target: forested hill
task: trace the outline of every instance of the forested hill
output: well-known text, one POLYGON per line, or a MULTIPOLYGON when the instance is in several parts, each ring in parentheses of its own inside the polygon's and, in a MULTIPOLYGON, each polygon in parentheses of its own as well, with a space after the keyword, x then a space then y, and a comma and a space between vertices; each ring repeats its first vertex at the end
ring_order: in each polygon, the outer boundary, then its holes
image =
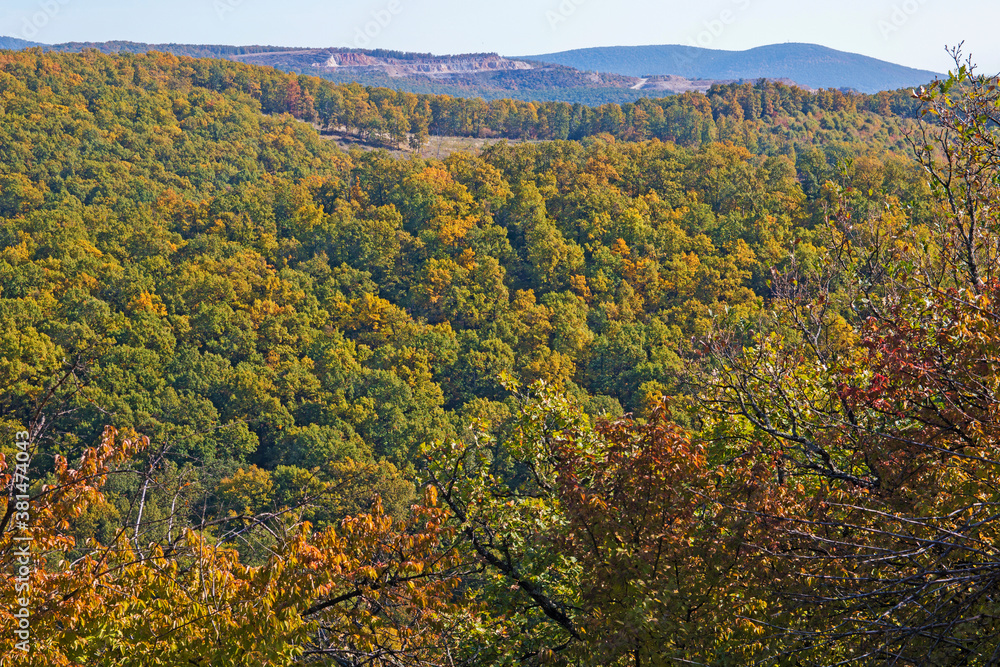
POLYGON ((40 46, 40 44, 33 42, 11 37, 0 36, 0 49, 19 50, 36 46, 40 46))
POLYGON ((809 88, 851 89, 868 92, 908 89, 930 82, 937 75, 815 45, 789 44, 764 47, 743 52, 730 52, 675 46, 597 48, 519 59, 506 58, 496 54, 437 55, 376 49, 326 48, 295 48, 261 45, 241 46, 225 45, 153 44, 121 41, 38 44, 11 38, 0 38, 0 48, 22 49, 35 46, 47 51, 74 53, 93 49, 107 54, 161 52, 200 58, 216 58, 274 67, 287 72, 318 76, 343 84, 354 82, 416 93, 445 94, 469 98, 499 99, 510 98, 534 101, 561 101, 586 104, 623 103, 675 93, 709 90, 710 86, 766 79, 809 88))
POLYGON ((802 85, 814 88, 852 89, 867 93, 926 85, 941 75, 934 72, 907 67, 852 53, 844 52, 813 44, 786 43, 759 47, 743 51, 727 51, 679 45, 590 48, 526 57, 526 59, 560 64, 586 71, 607 72, 639 77, 662 75, 678 75, 692 78, 754 80, 762 77, 790 79, 802 85))
POLYGON ((273 67, 288 72, 322 77, 344 84, 353 82, 416 93, 449 94, 461 97, 480 97, 488 99, 513 98, 531 100, 556 100, 597 104, 629 102, 639 98, 665 94, 634 89, 637 79, 617 75, 596 76, 561 66, 534 66, 528 63, 501 58, 495 54, 472 54, 445 56, 380 49, 320 48, 294 48, 260 45, 245 46, 182 44, 152 44, 127 41, 71 42, 56 44, 36 44, 11 38, 0 38, 7 45, 0 48, 21 49, 36 46, 46 51, 73 53, 94 50, 107 54, 161 52, 180 56, 223 59, 273 67))
POLYGON ((756 307, 767 267, 782 260, 787 239, 808 233, 821 214, 823 182, 832 178, 887 190, 920 209, 921 178, 877 143, 811 144, 816 133, 850 137, 849 125, 891 141, 895 120, 856 110, 824 111, 814 130, 783 126, 781 105, 746 120, 738 99, 786 92, 793 113, 824 101, 791 89, 735 88, 717 121, 711 97, 679 98, 653 126, 657 132, 690 132, 675 143, 614 143, 633 134, 640 109, 574 109, 568 105, 484 105, 477 116, 462 101, 348 87, 244 65, 155 54, 131 55, 0 54, 0 138, 6 268, 1 281, 7 317, 28 317, 26 344, 37 358, 18 372, 24 390, 5 399, 16 415, 29 408, 56 361, 91 351, 92 396, 73 415, 65 448, 90 440, 105 418, 90 407, 110 400, 118 424, 139 426, 200 456, 308 466, 336 452, 385 457, 405 466, 422 439, 449 433, 468 410, 503 396, 494 378, 502 371, 568 383, 600 405, 637 409, 649 387, 667 386, 688 340, 723 301, 736 310, 756 307), (559 112, 579 136, 601 133, 587 142, 496 147, 481 157, 457 155, 444 163, 342 154, 300 119, 344 123, 370 132, 382 122, 399 123, 403 134, 413 118, 437 131, 496 131, 515 137, 544 137, 559 112), (213 435, 195 433, 212 422, 234 425, 213 435), (181 414, 165 406, 183 396, 188 408, 181 414), (746 144, 713 144, 714 136, 746 144))
MULTIPOLYGON (((918 103, 902 94, 813 93, 767 82, 620 106, 483 102, 344 85, 239 63, 162 54, 45 53, 0 51, 0 488, 0 563, 14 563, 22 541, 33 540, 29 592, 11 575, 0 579, 0 624, 10 628, 30 601, 32 665, 424 665, 849 664, 902 656, 900 664, 986 664, 997 652, 996 477, 1000 272, 997 261, 995 125, 996 85, 980 82, 977 101, 945 119, 976 124, 925 138, 972 143, 954 159, 977 181, 958 183, 904 152, 918 103), (317 128, 343 128, 396 149, 431 132, 532 140, 436 160, 378 150, 342 152, 317 128)), ((0 659, 16 648, 14 634, 2 634, 0 659)))
POLYGON ((426 94, 418 95, 382 88, 368 88, 355 84, 337 84, 314 77, 285 74, 273 70, 230 61, 122 54, 116 62, 152 62, 185 74, 192 84, 218 92, 249 95, 257 101, 264 113, 290 113, 295 117, 332 130, 347 128, 365 140, 392 146, 423 143, 430 134, 536 140, 573 139, 605 134, 624 141, 658 139, 692 147, 709 141, 729 141, 756 153, 788 152, 794 143, 862 142, 889 149, 906 151, 905 126, 915 117, 917 105, 908 90, 867 95, 828 90, 813 93, 777 82, 716 85, 705 94, 691 93, 624 104, 606 104, 596 107, 560 102, 523 102, 509 99, 485 100, 426 94))
POLYGON ((115 40, 103 42, 68 42, 57 44, 37 44, 24 42, 22 47, 39 46, 48 51, 68 53, 77 53, 87 50, 94 50, 107 54, 143 54, 153 51, 197 58, 226 58, 254 54, 292 52, 300 50, 295 48, 266 45, 235 46, 231 45, 214 45, 210 44, 200 45, 170 43, 166 44, 154 44, 115 40))

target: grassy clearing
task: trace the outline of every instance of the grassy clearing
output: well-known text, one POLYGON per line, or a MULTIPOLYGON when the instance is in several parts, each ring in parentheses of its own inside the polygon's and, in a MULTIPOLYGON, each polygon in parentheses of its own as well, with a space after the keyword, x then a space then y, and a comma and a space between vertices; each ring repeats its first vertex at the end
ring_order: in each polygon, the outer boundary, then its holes
MULTIPOLYGON (((453 153, 462 152, 473 154, 477 154, 490 146, 503 141, 513 144, 526 143, 520 140, 509 140, 494 138, 481 138, 450 136, 431 136, 418 153, 421 157, 426 158, 444 159, 453 153)), ((372 140, 364 140, 356 134, 339 130, 320 131, 322 137, 337 144, 342 150, 359 149, 366 151, 379 150, 385 150, 397 157, 406 157, 415 153, 410 147, 401 148, 395 148, 388 146, 384 143, 372 140)))

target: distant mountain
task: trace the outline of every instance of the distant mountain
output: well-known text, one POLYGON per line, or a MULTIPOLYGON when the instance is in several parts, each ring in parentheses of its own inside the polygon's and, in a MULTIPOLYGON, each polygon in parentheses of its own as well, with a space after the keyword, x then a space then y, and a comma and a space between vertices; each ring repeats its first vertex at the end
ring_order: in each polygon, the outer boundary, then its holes
POLYGON ((62 52, 77 52, 87 49, 93 49, 106 54, 123 53, 143 53, 154 51, 198 58, 210 58, 233 59, 250 54, 265 53, 281 53, 298 51, 302 49, 285 47, 258 45, 246 46, 216 45, 160 44, 139 43, 128 41, 109 41, 105 42, 70 42, 58 44, 46 44, 24 43, 28 46, 10 47, 16 49, 40 45, 44 50, 62 52))
POLYGON ((24 40, 12 37, 0 36, 0 50, 20 50, 41 45, 38 43, 24 40))
MULTIPOLYGON (((140 53, 158 51, 183 56, 232 60, 326 78, 341 83, 355 81, 368 86, 385 87, 417 93, 448 94, 461 97, 506 98, 540 101, 566 101, 594 105, 632 102, 641 97, 660 97, 674 90, 663 87, 640 90, 639 79, 619 75, 586 73, 560 65, 544 65, 506 58, 494 53, 437 56, 427 53, 337 48, 295 48, 255 45, 249 46, 167 44, 151 44, 122 41, 104 42, 74 42, 52 45, 38 44, 45 50, 72 53, 92 48, 103 53, 140 53)), ((13 39, 9 48, 16 50, 33 45, 13 39)), ((711 82, 697 82, 694 87, 707 90, 711 82)))
POLYGON ((851 88, 864 92, 899 89, 929 83, 936 74, 813 45, 787 44, 734 52, 667 46, 594 48, 525 58, 508 58, 492 53, 439 56, 425 53, 337 48, 295 48, 261 45, 241 46, 219 45, 150 44, 124 41, 41 44, 0 36, 0 49, 18 50, 36 45, 51 51, 76 52, 91 48, 104 53, 140 53, 158 51, 183 56, 232 60, 321 77, 344 83, 351 81, 419 93, 431 93, 491 99, 510 97, 524 100, 581 102, 585 104, 622 103, 688 91, 707 91, 712 85, 765 78, 805 88, 851 88))
POLYGON ((726 51, 674 45, 626 47, 598 47, 525 57, 524 60, 564 65, 585 71, 605 72, 637 77, 672 75, 696 79, 719 79, 752 80, 760 78, 787 79, 812 88, 849 88, 868 93, 912 87, 928 83, 940 75, 931 71, 915 69, 852 53, 844 52, 813 44, 787 43, 754 48, 744 51, 726 51))

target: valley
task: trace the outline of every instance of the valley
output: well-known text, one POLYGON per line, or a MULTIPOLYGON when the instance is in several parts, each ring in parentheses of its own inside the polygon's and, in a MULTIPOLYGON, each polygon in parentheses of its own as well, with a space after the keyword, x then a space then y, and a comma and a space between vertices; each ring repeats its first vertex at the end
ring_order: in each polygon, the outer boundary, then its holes
POLYGON ((724 55, 710 68, 672 73, 655 65, 664 50, 570 54, 576 65, 484 54, 447 56, 380 50, 107 42, 39 45, 7 38, 0 51, 0 513, 0 664, 110 667, 647 667, 653 665, 990 665, 1000 653, 1000 411, 1000 82, 954 56, 955 68, 939 86, 885 90, 897 67, 829 53, 800 45, 755 54, 771 77, 747 77, 753 57, 724 55), (838 68, 857 86, 801 86, 838 68))

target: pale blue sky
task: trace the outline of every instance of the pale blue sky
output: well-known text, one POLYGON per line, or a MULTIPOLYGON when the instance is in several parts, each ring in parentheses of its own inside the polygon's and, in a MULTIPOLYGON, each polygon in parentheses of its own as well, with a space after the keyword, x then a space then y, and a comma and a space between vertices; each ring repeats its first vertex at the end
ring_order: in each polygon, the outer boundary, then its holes
POLYGON ((945 71, 950 63, 942 47, 963 41, 985 71, 1000 72, 1000 41, 995 36, 1000 17, 998 0, 723 0, 705 2, 636 0, 246 0, 172 0, 166 3, 138 0, 3 0, 0 10, 0 34, 43 42, 125 40, 160 43, 268 44, 286 46, 359 46, 439 53, 494 51, 507 55, 527 55, 592 46, 693 43, 712 48, 736 50, 780 42, 811 42, 915 67, 945 71), (366 26, 370 36, 359 36, 366 26))

